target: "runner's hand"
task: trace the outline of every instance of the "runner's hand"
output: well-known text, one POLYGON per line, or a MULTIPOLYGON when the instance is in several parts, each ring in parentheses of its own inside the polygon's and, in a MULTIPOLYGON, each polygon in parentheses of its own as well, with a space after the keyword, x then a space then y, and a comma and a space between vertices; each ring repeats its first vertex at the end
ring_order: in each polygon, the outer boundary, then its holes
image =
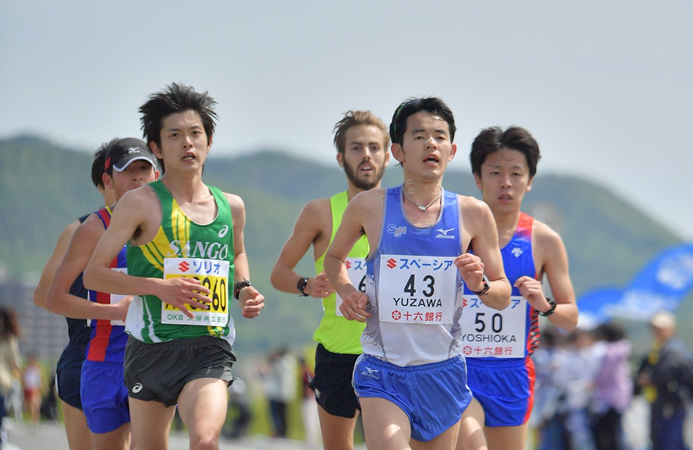
POLYGON ((340 310, 345 318, 348 320, 355 320, 359 322, 365 322, 366 318, 371 317, 370 313, 366 312, 365 309, 369 301, 368 295, 360 291, 356 290, 345 298, 340 306, 340 310))
POLYGON ((470 253, 465 253, 454 259, 454 264, 458 269, 461 276, 467 288, 474 292, 482 291, 483 287, 484 264, 479 257, 470 253))
POLYGON ((132 295, 128 295, 123 297, 120 301, 113 305, 113 309, 115 316, 112 320, 118 320, 124 322, 126 319, 128 309, 130 304, 133 300, 134 297, 132 295))
POLYGON ((307 286, 306 293, 312 297, 319 298, 324 298, 335 292, 326 275, 324 271, 315 277, 310 279, 307 286))
POLYGON ((162 301, 171 305, 177 308, 190 318, 194 318, 194 316, 188 307, 203 310, 209 309, 208 305, 212 301, 207 295, 211 293, 208 288, 202 285, 199 280, 193 278, 177 277, 160 281, 158 293, 154 294, 162 301))
POLYGON ((551 308, 551 306, 546 299, 542 286, 542 282, 531 277, 523 276, 516 280, 514 287, 518 288, 521 294, 534 309, 542 312, 547 311, 551 308))
POLYGON ((255 318, 260 314, 260 310, 264 308, 264 296, 257 291, 252 285, 242 288, 239 294, 239 302, 242 312, 242 316, 249 319, 255 318))

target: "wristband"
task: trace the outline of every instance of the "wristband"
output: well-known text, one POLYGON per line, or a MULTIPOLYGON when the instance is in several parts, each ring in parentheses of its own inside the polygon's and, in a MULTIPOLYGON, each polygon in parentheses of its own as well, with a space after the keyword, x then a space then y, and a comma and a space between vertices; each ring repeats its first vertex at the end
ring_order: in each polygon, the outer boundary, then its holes
POLYGON ((555 301, 548 297, 546 297, 547 302, 550 304, 550 308, 548 311, 544 312, 539 312, 538 310, 538 314, 543 317, 547 317, 551 315, 555 312, 557 305, 555 301))
POLYGON ((244 280, 235 283, 234 288, 234 299, 239 300, 240 291, 244 288, 247 287, 251 286, 251 285, 250 281, 244 278, 242 279, 244 280))

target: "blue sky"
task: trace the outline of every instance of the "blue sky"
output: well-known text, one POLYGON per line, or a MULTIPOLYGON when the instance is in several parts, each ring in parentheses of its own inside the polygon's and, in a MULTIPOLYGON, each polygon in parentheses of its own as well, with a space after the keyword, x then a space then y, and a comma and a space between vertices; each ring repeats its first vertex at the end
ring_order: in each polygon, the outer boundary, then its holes
POLYGON ((411 96, 437 95, 447 101, 457 116, 459 153, 452 167, 468 170, 467 153, 472 139, 484 126, 516 124, 528 128, 542 145, 538 183, 543 173, 578 175, 602 183, 690 241, 693 237, 693 208, 688 197, 693 150, 689 134, 693 129, 693 26, 693 1, 600 1, 564 2, 542 1, 359 1, 341 2, 272 0, 253 2, 210 0, 200 2, 131 0, 117 2, 0 0, 0 139, 27 132, 38 133, 62 145, 91 151, 112 137, 140 136, 137 108, 149 94, 176 80, 210 92, 218 102, 219 122, 212 153, 237 155, 271 147, 328 164, 334 162, 331 128, 348 109, 370 109, 388 123, 398 103, 411 96))

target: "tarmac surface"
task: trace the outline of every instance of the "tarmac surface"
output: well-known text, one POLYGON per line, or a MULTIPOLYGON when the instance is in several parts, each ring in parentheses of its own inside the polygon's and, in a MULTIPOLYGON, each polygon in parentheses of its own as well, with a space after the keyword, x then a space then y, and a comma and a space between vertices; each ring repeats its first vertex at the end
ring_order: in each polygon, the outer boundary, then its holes
MULTIPOLYGON (((22 423, 16 423, 10 420, 8 426, 9 443, 4 446, 1 450, 69 450, 66 435, 61 422, 43 422, 39 425, 33 425, 26 422, 22 423)), ((263 436, 253 436, 236 440, 220 439, 220 450, 314 450, 323 449, 322 445, 310 445, 305 442, 282 439, 276 439, 263 436)), ((188 450, 189 442, 187 434, 183 432, 172 432, 169 438, 169 450, 188 450)), ((357 445, 354 450, 366 450, 366 445, 357 445)))

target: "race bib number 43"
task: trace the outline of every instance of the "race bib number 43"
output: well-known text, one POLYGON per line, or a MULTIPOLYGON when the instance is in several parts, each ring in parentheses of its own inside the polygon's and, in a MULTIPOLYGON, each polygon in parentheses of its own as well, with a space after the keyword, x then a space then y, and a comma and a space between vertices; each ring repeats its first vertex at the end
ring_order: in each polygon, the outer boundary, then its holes
POLYGON ((453 323, 454 307, 457 290, 457 268, 453 265, 454 257, 431 257, 404 255, 382 255, 379 264, 378 306, 380 322, 438 325, 453 323))
POLYGON ((212 301, 208 310, 204 310, 188 306, 194 317, 190 318, 184 314, 176 307, 162 302, 162 314, 161 322, 167 324, 213 326, 226 326, 228 322, 228 285, 229 261, 191 258, 165 258, 164 263, 164 279, 179 278, 179 277, 196 279, 211 291, 209 295, 212 301))

